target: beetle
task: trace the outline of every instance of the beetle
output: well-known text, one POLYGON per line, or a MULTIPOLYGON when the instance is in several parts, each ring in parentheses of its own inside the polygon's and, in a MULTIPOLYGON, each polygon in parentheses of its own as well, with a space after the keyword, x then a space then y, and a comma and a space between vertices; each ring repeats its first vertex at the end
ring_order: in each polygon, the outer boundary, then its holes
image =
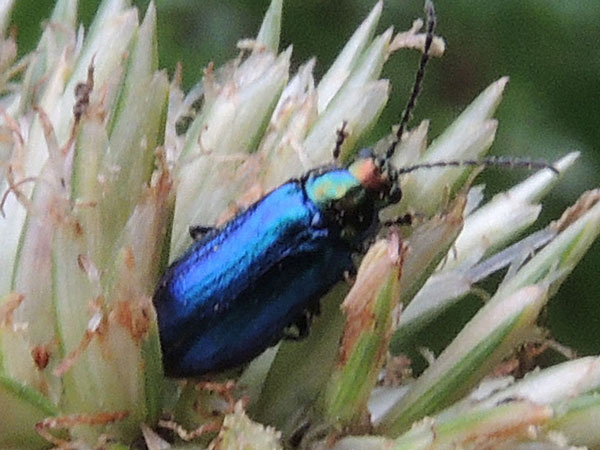
MULTIPOLYGON (((292 179, 273 190, 219 229, 192 226, 190 231, 195 241, 187 251, 169 267, 159 283, 153 299, 157 314, 165 374, 177 377, 197 376, 237 367, 249 361, 283 338, 300 338, 307 334, 311 317, 319 311, 319 299, 348 273, 354 271, 353 256, 365 242, 374 237, 381 226, 378 215, 381 208, 399 202, 402 195, 398 180, 399 175, 425 167, 457 165, 455 161, 427 164, 398 169, 392 167, 390 160, 401 137, 420 90, 435 29, 435 16, 432 5, 428 1, 426 42, 412 92, 394 141, 382 157, 367 149, 360 152, 356 160, 346 168, 336 164, 311 170, 298 179, 292 179)), ((343 139, 343 127, 334 154, 335 160, 343 139)), ((479 165, 482 161, 467 161, 460 164, 479 165)))
POLYGON ((400 200, 401 193, 374 156, 366 153, 348 168, 324 168, 312 170, 299 179, 293 179, 280 186, 233 219, 220 230, 210 230, 196 241, 185 254, 173 263, 163 277, 154 296, 166 373, 175 376, 190 376, 232 368, 248 361, 285 336, 286 328, 296 325, 300 336, 306 335, 309 318, 318 311, 318 300, 353 267, 352 255, 363 241, 372 235, 380 207, 400 200))

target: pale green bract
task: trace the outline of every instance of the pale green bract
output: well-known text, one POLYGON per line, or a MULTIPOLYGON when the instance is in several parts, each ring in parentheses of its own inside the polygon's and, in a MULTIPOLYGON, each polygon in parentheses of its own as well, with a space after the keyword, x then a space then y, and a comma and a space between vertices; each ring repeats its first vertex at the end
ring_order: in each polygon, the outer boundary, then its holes
MULTIPOLYGON (((0 273, 0 449, 71 448, 121 448, 143 439, 149 449, 188 448, 181 438, 193 438, 196 447, 268 449, 298 444, 305 448, 318 445, 342 449, 401 448, 475 448, 504 445, 516 448, 530 441, 560 445, 598 446, 600 360, 596 357, 573 359, 519 379, 491 377, 495 368, 524 342, 544 340, 536 319, 548 301, 600 232, 600 190, 588 191, 560 220, 527 237, 522 234, 538 218, 543 197, 561 178, 543 169, 481 206, 481 187, 470 188, 472 171, 463 168, 424 170, 402 177, 403 200, 382 213, 389 217, 415 211, 423 217, 413 227, 387 233, 364 256, 354 284, 341 282, 322 301, 322 312, 306 341, 272 347, 239 374, 226 374, 238 378, 233 397, 249 402, 224 402, 228 395, 211 393, 215 387, 164 379, 152 295, 161 271, 190 244, 189 224, 220 224, 289 178, 331 161, 339 127, 346 121, 347 138, 340 151, 344 165, 353 159, 359 139, 372 128, 388 99, 390 84, 379 76, 386 60, 403 47, 422 49, 425 39, 417 21, 407 33, 375 32, 384 6, 378 1, 319 82, 313 78, 314 58, 290 75, 291 48, 278 50, 283 1, 273 0, 256 39, 240 41, 241 57, 217 69, 207 68, 198 86, 187 95, 158 68, 155 7, 152 2, 143 16, 125 0, 103 0, 89 31, 77 25, 76 0, 58 0, 36 50, 17 62, 15 42, 8 32, 13 1, 0 5, 0 159, 2 257, 0 273), (486 276, 508 266, 508 271, 498 290, 427 369, 415 379, 394 378, 387 348, 414 334, 441 315, 486 276), (161 427, 174 430, 169 443, 156 433, 161 427), (202 106, 197 112, 189 107, 200 98, 202 106), (191 122, 184 132, 181 125, 185 116, 191 122)), ((426 120, 405 134, 392 161, 399 167, 426 161, 480 158, 491 148, 497 125, 493 115, 509 79, 503 78, 491 84, 441 135, 428 145, 426 120)), ((564 174, 578 156, 572 152, 554 164, 564 174)), ((431 53, 440 57, 445 43, 436 36, 431 53)), ((384 150, 390 136, 374 147, 384 150)))

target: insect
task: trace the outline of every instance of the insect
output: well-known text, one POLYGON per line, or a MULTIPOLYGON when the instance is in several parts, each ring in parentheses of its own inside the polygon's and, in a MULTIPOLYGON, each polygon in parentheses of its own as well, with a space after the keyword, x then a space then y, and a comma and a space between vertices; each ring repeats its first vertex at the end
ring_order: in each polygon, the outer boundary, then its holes
MULTIPOLYGON (((399 175, 425 167, 487 164, 481 161, 443 162, 396 169, 389 163, 402 134, 421 87, 435 28, 435 15, 432 4, 428 2, 426 41, 413 89, 394 141, 384 156, 376 156, 369 150, 362 150, 357 158, 347 169, 336 165, 311 170, 299 179, 292 179, 272 191, 220 229, 192 227, 190 231, 196 242, 167 269, 154 295, 166 374, 172 376, 195 376, 236 367, 246 363, 283 338, 297 338, 307 335, 311 317, 319 311, 319 299, 348 272, 354 270, 352 257, 380 228, 378 213, 381 208, 401 200, 399 175), (295 326, 297 334, 290 333, 295 326)), ((341 135, 336 150, 344 139, 341 135)))

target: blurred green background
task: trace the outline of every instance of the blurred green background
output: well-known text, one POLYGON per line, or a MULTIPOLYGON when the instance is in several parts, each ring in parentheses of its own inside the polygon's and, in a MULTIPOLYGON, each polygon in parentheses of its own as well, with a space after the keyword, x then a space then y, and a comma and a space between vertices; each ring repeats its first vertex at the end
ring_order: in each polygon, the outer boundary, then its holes
MULTIPOLYGON (((582 154, 576 166, 547 198, 540 224, 544 224, 557 217, 583 190, 600 186, 600 19, 600 0, 504 0, 500 1, 438 0, 436 6, 439 22, 438 31, 447 41, 447 55, 430 63, 423 94, 414 115, 413 126, 423 118, 431 118, 431 136, 436 136, 486 86, 503 75, 510 75, 511 81, 497 115, 500 125, 492 152, 553 160, 570 151, 578 149, 582 154)), ((218 65, 237 55, 236 42, 241 38, 255 36, 269 0, 157 0, 160 64, 172 74, 176 63, 182 60, 185 87, 190 89, 200 78, 204 67, 211 61, 218 65)), ((314 55, 318 56, 317 75, 321 75, 375 2, 362 0, 289 0, 284 6, 282 47, 294 43, 293 59, 295 67, 314 55)), ((547 320, 558 340, 584 353, 600 353, 600 245, 598 241, 550 304, 547 320)), ((406 101, 419 55, 405 52, 390 59, 383 75, 392 80, 393 92, 378 128, 373 131, 373 141, 384 135, 398 118, 406 101)), ((53 1, 17 0, 13 23, 16 27, 21 54, 34 48, 41 31, 40 22, 49 16, 53 1)), ((416 17, 422 16, 422 0, 387 0, 379 30, 393 25, 397 30, 407 29, 416 17)), ((494 192, 525 176, 519 171, 488 172, 482 178, 494 192)), ((80 18, 88 26, 100 0, 80 0, 80 18)), ((134 1, 144 12, 149 1, 134 1)), ((464 320, 468 319, 460 309, 455 313, 464 320)))

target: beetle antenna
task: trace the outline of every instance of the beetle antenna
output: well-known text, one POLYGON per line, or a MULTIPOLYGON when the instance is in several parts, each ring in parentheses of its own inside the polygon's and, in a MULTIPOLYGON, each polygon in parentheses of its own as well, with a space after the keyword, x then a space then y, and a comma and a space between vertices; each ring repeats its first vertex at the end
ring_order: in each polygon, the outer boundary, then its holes
POLYGON ((348 136, 348 132, 346 131, 347 121, 344 120, 340 129, 337 130, 337 135, 335 147, 333 153, 333 157, 336 162, 341 154, 341 148, 343 144, 348 136))
POLYGON ((396 135, 392 143, 386 153, 386 160, 389 160, 393 155, 397 146, 401 139, 407 124, 416 105, 416 102, 421 91, 426 67, 430 57, 429 53, 433 40, 437 21, 434 6, 432 0, 426 0, 425 6, 426 18, 426 34, 424 50, 421 56, 412 91, 406 106, 403 112, 396 135))
POLYGON ((511 157, 489 157, 478 160, 465 160, 443 161, 419 164, 397 169, 395 174, 399 175, 406 174, 417 170, 424 169, 451 167, 455 167, 474 166, 472 167, 488 166, 517 168, 538 169, 548 169, 558 175, 559 171, 551 164, 545 161, 511 157))

